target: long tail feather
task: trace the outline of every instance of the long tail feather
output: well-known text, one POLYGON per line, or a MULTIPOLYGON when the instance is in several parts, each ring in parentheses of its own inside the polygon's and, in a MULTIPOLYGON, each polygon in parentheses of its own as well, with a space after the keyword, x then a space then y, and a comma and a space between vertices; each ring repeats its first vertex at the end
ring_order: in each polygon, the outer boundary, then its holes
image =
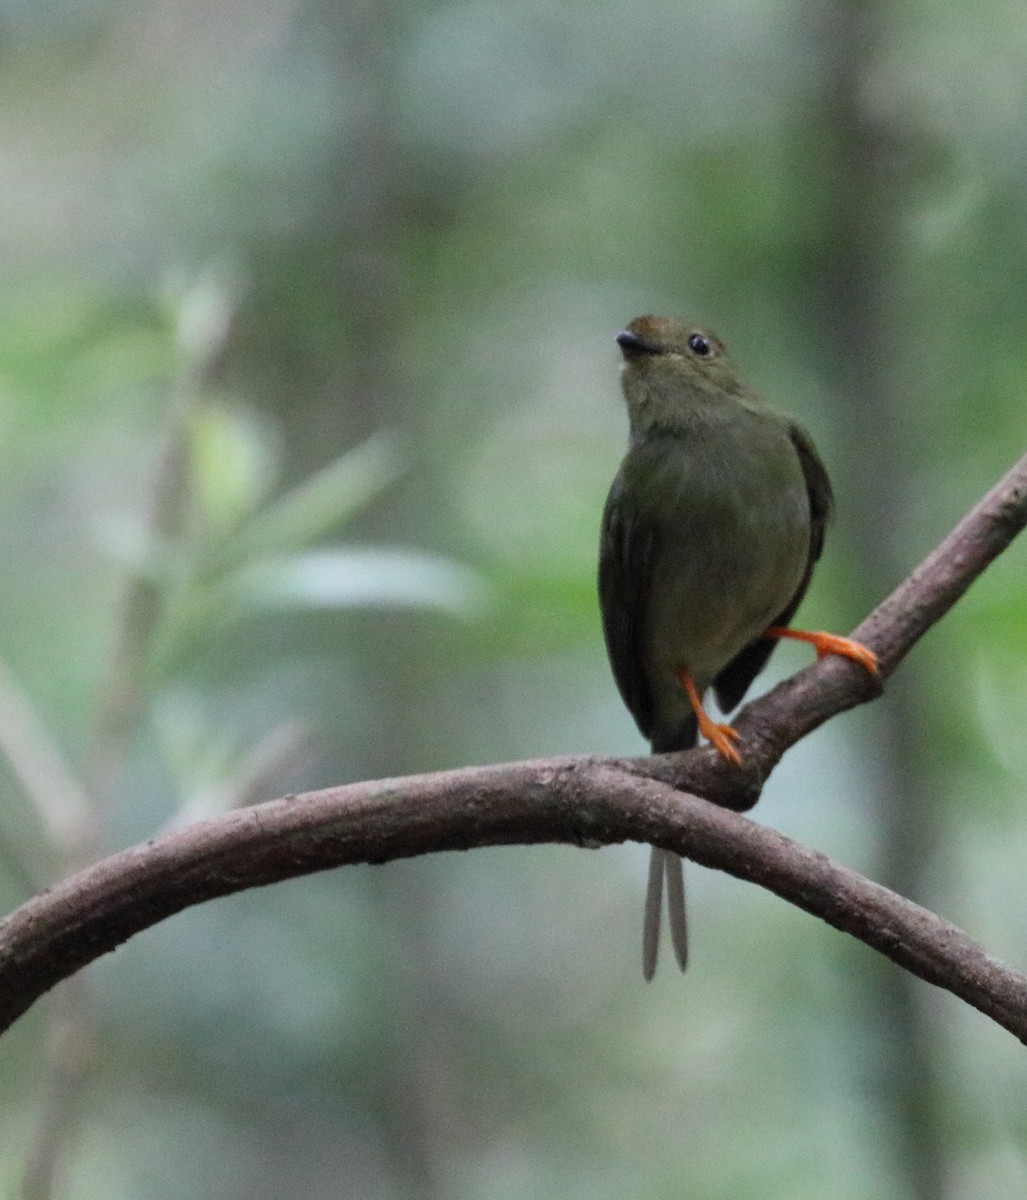
POLYGON ((685 902, 683 860, 676 854, 667 851, 663 852, 667 888, 667 911, 672 943, 676 959, 682 972, 686 971, 688 956, 686 911, 685 902))
MULTIPOLYGON (((643 974, 647 982, 653 978, 657 964, 662 915, 663 881, 666 876, 669 926, 674 953, 680 969, 685 971, 688 956, 683 865, 682 859, 672 852, 652 847, 644 911, 643 936, 643 974)), ((682 724, 668 735, 653 737, 652 750, 653 754, 686 749, 696 744, 698 736, 698 719, 692 713, 682 724)))
POLYGON ((646 981, 650 981, 654 976, 657 963, 662 913, 663 882, 665 870, 664 860, 668 853, 654 846, 651 851, 645 902, 643 928, 643 973, 646 981))

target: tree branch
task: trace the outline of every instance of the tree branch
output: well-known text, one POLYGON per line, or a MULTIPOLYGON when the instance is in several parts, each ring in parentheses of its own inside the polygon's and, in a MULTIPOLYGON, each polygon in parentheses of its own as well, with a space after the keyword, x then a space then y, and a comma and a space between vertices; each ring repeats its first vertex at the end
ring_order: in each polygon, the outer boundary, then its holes
MULTIPOLYGON (((472 768, 343 786, 272 801, 188 826, 111 856, 28 901, 0 923, 0 1030, 5 1029, 50 987, 134 934, 187 907, 240 890, 335 867, 487 845, 557 842, 593 847, 630 840, 652 843, 761 885, 873 947, 913 973, 958 995, 1027 1043, 1027 977, 996 961, 961 931, 921 907, 733 811, 749 808, 784 751, 829 718, 877 695, 881 685, 852 663, 828 658, 800 672, 745 708, 737 723, 745 768, 730 767, 708 748, 646 758, 566 757, 472 768)), ((937 548, 854 632, 880 655, 882 680, 1027 523, 1027 460, 1026 455, 937 548)))

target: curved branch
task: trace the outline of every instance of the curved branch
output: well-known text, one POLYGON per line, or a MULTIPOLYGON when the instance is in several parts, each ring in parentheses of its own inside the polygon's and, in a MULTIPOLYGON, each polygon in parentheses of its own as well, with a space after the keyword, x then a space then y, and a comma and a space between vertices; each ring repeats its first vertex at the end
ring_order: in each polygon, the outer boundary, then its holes
MULTIPOLYGON (((763 781, 786 749, 834 714, 873 697, 880 688, 862 669, 837 659, 826 659, 785 681, 745 709, 738 721, 746 769, 729 768, 709 749, 638 759, 567 757, 466 769, 344 786, 268 802, 179 829, 103 860, 27 902, 0 923, 0 1031, 8 1026, 50 987, 135 934, 185 907, 248 888, 339 866, 487 845, 562 842, 591 847, 631 840, 650 842, 762 886, 865 942, 924 979, 950 990, 1027 1043, 1027 978, 993 959, 964 933, 928 911, 733 811, 754 804, 763 781)), ((882 677, 889 675, 920 636, 947 611, 1027 522, 1027 455, 855 633, 881 656, 882 677)))
POLYGON ((747 818, 659 782, 630 775, 602 760, 563 758, 466 769, 352 785, 288 797, 204 821, 108 858, 22 906, 3 926, 0 947, 0 1025, 6 1026, 49 986, 139 931, 186 907, 225 894, 329 868, 488 845, 558 842, 594 847, 630 840, 654 843, 763 886, 864 941, 923 978, 951 990, 1027 1042, 1027 978, 993 960, 964 933, 916 905, 747 818))

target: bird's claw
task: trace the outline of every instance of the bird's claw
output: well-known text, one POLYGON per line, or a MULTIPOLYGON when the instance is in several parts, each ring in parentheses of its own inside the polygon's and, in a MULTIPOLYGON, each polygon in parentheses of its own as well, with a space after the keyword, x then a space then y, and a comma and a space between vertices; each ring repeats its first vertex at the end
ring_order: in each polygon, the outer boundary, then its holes
POLYGON ((827 633, 819 633, 814 644, 818 659, 831 654, 847 658, 861 665, 871 674, 878 674, 879 667, 877 655, 863 644, 852 639, 827 633))
POLYGON ((741 764, 742 759, 740 754, 732 743, 739 739, 739 733, 731 725, 715 722, 707 718, 706 722, 701 722, 699 727, 702 734, 718 752, 724 758, 736 765, 741 764))
POLYGON ((830 655, 843 657, 862 665, 871 675, 877 675, 879 671, 879 662, 876 654, 861 643, 849 638, 820 631, 794 630, 788 627, 772 626, 765 631, 764 636, 776 638, 787 638, 806 642, 814 646, 818 659, 830 655))

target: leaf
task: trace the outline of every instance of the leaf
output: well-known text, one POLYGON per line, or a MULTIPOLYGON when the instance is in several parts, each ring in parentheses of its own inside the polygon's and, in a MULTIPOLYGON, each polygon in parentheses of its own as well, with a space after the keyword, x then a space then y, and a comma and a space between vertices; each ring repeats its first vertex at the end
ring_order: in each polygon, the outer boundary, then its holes
POLYGON ((349 547, 308 553, 254 564, 240 569, 227 583, 231 599, 244 611, 269 611, 296 608, 339 609, 359 607, 429 609, 469 617, 484 606, 487 593, 483 579, 470 568, 456 561, 414 549, 349 547))
POLYGON ((203 516, 205 528, 217 539, 234 533, 240 524, 254 514, 275 476, 275 458, 268 434, 253 414, 219 404, 207 403, 196 407, 190 415, 188 432, 193 490, 203 516))
POLYGON ((368 503, 398 478, 403 468, 398 435, 381 433, 374 436, 305 480, 254 515, 238 535, 230 549, 232 561, 239 562, 281 555, 304 548, 326 534, 368 503))

